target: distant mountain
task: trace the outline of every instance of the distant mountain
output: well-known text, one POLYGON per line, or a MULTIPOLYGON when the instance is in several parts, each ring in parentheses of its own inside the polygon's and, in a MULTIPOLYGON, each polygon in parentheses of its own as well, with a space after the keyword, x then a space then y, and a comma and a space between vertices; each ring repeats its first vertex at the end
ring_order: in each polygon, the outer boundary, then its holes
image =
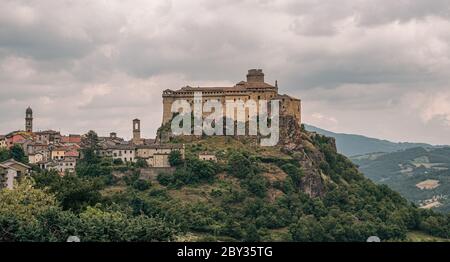
POLYGON ((376 153, 352 157, 351 160, 359 166, 359 170, 376 183, 380 183, 385 184, 409 200, 425 208, 432 208, 446 213, 450 212, 450 147, 430 148, 426 149, 419 147, 391 153, 376 153))
POLYGON ((367 137, 361 135, 349 134, 335 133, 325 130, 309 125, 305 124, 305 128, 309 131, 318 133, 330 137, 334 137, 336 141, 338 152, 344 155, 349 156, 363 155, 371 153, 379 152, 383 152, 388 153, 406 149, 419 147, 428 148, 432 148, 433 146, 429 144, 421 143, 395 143, 390 141, 367 137))

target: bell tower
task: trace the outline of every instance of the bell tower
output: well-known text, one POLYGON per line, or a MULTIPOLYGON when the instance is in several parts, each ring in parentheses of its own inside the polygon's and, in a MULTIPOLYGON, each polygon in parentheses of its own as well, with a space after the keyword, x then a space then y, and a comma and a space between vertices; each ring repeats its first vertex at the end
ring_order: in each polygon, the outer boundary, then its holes
POLYGON ((133 138, 132 142, 137 145, 142 143, 141 138, 140 120, 138 119, 134 119, 133 122, 133 138))
POLYGON ((29 106, 26 110, 25 125, 25 131, 28 132, 33 132, 33 112, 31 108, 29 106))

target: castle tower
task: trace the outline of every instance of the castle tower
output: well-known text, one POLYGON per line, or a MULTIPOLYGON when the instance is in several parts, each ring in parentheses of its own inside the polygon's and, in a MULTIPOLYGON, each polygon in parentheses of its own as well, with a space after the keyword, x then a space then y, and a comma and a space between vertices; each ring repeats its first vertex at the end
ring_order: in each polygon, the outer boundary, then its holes
POLYGON ((28 132, 32 132, 33 130, 33 112, 31 108, 29 106, 26 110, 25 125, 25 131, 28 132))
POLYGON ((140 144, 142 143, 141 138, 140 124, 140 120, 138 119, 134 119, 133 122, 133 141, 132 139, 133 144, 140 144))
POLYGON ((264 83, 264 74, 262 70, 263 69, 251 69, 249 70, 248 71, 247 78, 247 82, 253 82, 264 83))

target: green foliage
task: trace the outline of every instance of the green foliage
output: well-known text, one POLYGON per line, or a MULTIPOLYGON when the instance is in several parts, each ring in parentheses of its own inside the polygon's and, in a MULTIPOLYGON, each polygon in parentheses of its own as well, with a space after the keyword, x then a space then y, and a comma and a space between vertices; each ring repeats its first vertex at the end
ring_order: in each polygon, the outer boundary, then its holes
POLYGON ((26 191, 22 184, 18 193, 0 193, 0 226, 3 230, 0 234, 0 240, 25 241, 65 241, 68 235, 79 235, 83 241, 160 241, 188 239, 193 235, 202 235, 196 240, 224 241, 365 241, 368 236, 376 235, 385 240, 403 240, 409 230, 418 230, 448 238, 448 216, 438 215, 430 211, 419 210, 386 186, 379 186, 362 177, 351 163, 334 151, 327 139, 318 137, 314 142, 324 155, 322 170, 328 177, 324 182, 323 195, 313 198, 300 190, 303 173, 298 161, 289 157, 257 156, 246 148, 236 151, 230 148, 223 152, 220 164, 188 156, 183 164, 178 165, 173 173, 160 173, 157 178, 160 185, 152 185, 141 178, 140 169, 135 165, 122 166, 127 175, 121 178, 109 179, 112 166, 110 160, 98 158, 80 162, 79 176, 60 177, 54 173, 42 172, 35 176, 36 186, 30 185, 26 191), (277 165, 289 176, 275 179, 268 175, 277 165), (226 170, 230 176, 223 175, 219 180, 217 174, 226 170))
POLYGON ((95 161, 93 160, 86 161, 82 160, 77 163, 76 170, 76 174, 81 177, 92 177, 90 178, 97 177, 102 178, 104 182, 108 184, 111 184, 113 179, 112 174, 112 169, 110 161, 106 159, 97 158, 95 161))
POLYGON ((134 163, 135 167, 140 168, 147 168, 148 166, 148 164, 146 160, 141 158, 138 158, 135 164, 134 163))
POLYGON ((232 152, 229 157, 228 160, 228 171, 232 174, 238 178, 245 178, 254 175, 254 170, 250 161, 245 155, 240 152, 232 152))
POLYGON ((162 220, 141 215, 136 217, 129 217, 125 214, 123 212, 103 210, 89 206, 87 210, 80 214, 81 239, 88 242, 95 241, 107 242, 128 241, 150 242, 153 241, 169 241, 176 232, 176 228, 169 226, 162 220))
POLYGON ((56 171, 46 171, 34 175, 37 187, 42 188, 48 187, 50 192, 54 193, 56 197, 60 202, 64 210, 68 210, 79 211, 89 205, 93 205, 101 201, 101 194, 97 191, 104 186, 101 180, 95 178, 81 177, 74 175, 66 175, 62 177, 58 175, 56 171))
POLYGON ((133 183, 133 188, 139 190, 139 191, 143 191, 147 190, 151 187, 151 183, 149 181, 141 179, 139 179, 134 182, 133 183))
POLYGON ((297 223, 290 226, 289 230, 291 234, 294 241, 301 242, 320 242, 326 240, 325 231, 321 224, 312 216, 306 216, 300 218, 297 223))
POLYGON ((113 164, 116 165, 123 165, 124 164, 121 158, 117 158, 113 160, 113 164))
POLYGON ((174 183, 175 181, 174 175, 164 172, 158 174, 157 179, 160 184, 164 186, 168 186, 174 183))
MULTIPOLYGON (((57 198, 41 189, 34 189, 32 180, 24 179, 15 190, 0 190, 0 229, 0 242, 11 241, 65 241, 71 235, 79 236, 83 242, 96 241, 108 242, 113 241, 170 241, 179 231, 179 226, 173 223, 157 217, 151 217, 144 215, 131 216, 127 213, 109 208, 102 208, 101 206, 89 207, 80 214, 69 211, 64 211, 59 207, 57 198)), ((48 177, 40 181, 55 181, 54 178, 48 177)))
POLYGON ((294 165, 289 163, 282 165, 281 168, 290 178, 293 184, 297 187, 299 187, 301 183, 301 179, 303 175, 301 169, 294 165))
POLYGON ((245 179, 241 181, 241 185, 245 188, 251 193, 261 198, 265 197, 268 189, 269 184, 268 183, 265 178, 260 175, 256 174, 252 176, 245 179))
POLYGON ((5 148, 0 148, 0 162, 2 162, 12 158, 11 154, 9 150, 5 148))
POLYGON ((28 163, 28 159, 23 149, 20 145, 15 144, 14 146, 10 148, 10 154, 11 158, 12 158, 17 161, 23 163, 27 164, 28 163))
POLYGON ((160 184, 165 186, 169 186, 173 188, 179 188, 185 185, 189 185, 203 183, 211 183, 214 181, 215 177, 221 170, 220 166, 216 163, 211 161, 206 161, 200 160, 196 158, 188 158, 185 162, 185 168, 181 167, 177 168, 173 174, 163 173, 159 174, 157 178, 160 184))
POLYGON ((168 160, 170 165, 174 167, 177 167, 183 164, 184 163, 182 155, 180 151, 179 150, 175 150, 170 152, 168 160))

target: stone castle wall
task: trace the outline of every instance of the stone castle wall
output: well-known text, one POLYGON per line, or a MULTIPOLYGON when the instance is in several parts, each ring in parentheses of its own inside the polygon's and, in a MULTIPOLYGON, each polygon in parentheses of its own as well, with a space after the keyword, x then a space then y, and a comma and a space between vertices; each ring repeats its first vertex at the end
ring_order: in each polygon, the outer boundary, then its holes
MULTIPOLYGON (((294 116, 300 125, 301 121, 301 100, 285 95, 278 95, 278 85, 273 86, 264 82, 264 75, 260 69, 250 69, 247 77, 247 82, 242 81, 232 87, 191 87, 187 86, 175 91, 171 90, 165 90, 163 93, 163 125, 169 123, 173 117, 173 113, 171 111, 172 104, 177 100, 187 100, 191 105, 191 110, 194 100, 194 94, 199 91, 202 95, 203 103, 213 100, 217 100, 222 103, 224 116, 226 115, 226 101, 243 101, 244 103, 250 100, 256 101, 259 105, 260 100, 270 101, 275 99, 280 100, 280 115, 287 115, 294 116)), ((244 120, 248 120, 249 116, 248 109, 244 120)), ((207 117, 210 113, 203 112, 203 117, 207 117)))

